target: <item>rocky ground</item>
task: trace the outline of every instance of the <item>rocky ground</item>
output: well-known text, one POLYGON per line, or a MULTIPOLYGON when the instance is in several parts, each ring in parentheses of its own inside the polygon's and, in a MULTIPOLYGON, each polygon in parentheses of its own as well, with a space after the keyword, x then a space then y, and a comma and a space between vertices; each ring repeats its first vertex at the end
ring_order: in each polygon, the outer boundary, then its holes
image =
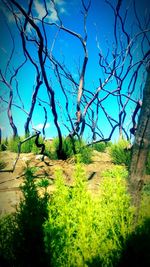
MULTIPOLYGON (((65 181, 68 185, 72 184, 73 180, 72 178, 75 166, 74 162, 70 160, 63 161, 61 160, 51 160, 47 157, 44 158, 44 161, 42 160, 41 155, 35 155, 32 153, 25 154, 25 153, 20 154, 20 156, 15 169, 14 172, 9 172, 6 170, 11 170, 13 166, 15 160, 18 154, 7 151, 3 152, 0 152, 0 159, 4 161, 6 165, 2 172, 0 172, 0 213, 1 215, 5 213, 14 212, 22 196, 20 186, 23 182, 24 178, 24 170, 27 165, 31 166, 36 168, 35 176, 39 179, 45 177, 50 180, 50 184, 48 190, 51 194, 55 189, 55 172, 58 168, 62 169, 65 181)), ((96 193, 100 183, 102 171, 112 168, 113 164, 108 153, 101 153, 94 150, 93 157, 93 162, 90 164, 84 166, 86 174, 88 186, 88 189, 92 191, 92 193, 96 193)))

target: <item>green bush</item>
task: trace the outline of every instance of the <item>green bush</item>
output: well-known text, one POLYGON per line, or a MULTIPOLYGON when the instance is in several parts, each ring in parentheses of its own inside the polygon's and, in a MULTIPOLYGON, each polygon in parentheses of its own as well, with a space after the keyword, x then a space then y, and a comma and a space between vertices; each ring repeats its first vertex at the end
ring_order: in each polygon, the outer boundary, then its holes
MULTIPOLYGON (((92 159, 92 150, 91 148, 86 146, 86 143, 82 140, 80 140, 73 138, 72 139, 68 137, 67 138, 63 137, 62 152, 62 157, 61 159, 65 160, 72 157, 76 160, 74 161, 77 162, 77 158, 81 158, 80 159, 81 162, 86 164, 91 163, 92 159)), ((54 138, 51 144, 47 144, 46 142, 46 154, 52 159, 58 159, 57 150, 58 152, 59 144, 59 140, 57 136, 56 138, 54 138)))
POLYGON ((18 145, 20 141, 20 138, 18 137, 12 138, 14 137, 10 137, 8 140, 8 150, 12 152, 18 153, 18 145))
POLYGON ((3 139, 0 145, 0 151, 6 151, 8 146, 8 139, 6 138, 7 139, 3 139))
POLYGON ((129 144, 130 146, 129 142, 123 139, 118 139, 120 140, 116 143, 112 144, 111 145, 109 148, 109 152, 112 159, 113 163, 118 164, 122 164, 128 166, 129 166, 131 157, 131 153, 129 149, 128 151, 129 144))
POLYGON ((38 191, 33 178, 34 170, 33 168, 26 168, 25 175, 25 180, 24 184, 21 188, 23 193, 24 198, 21 201, 17 210, 14 214, 7 217, 2 218, 0 222, 0 237, 1 259, 11 266, 19 267, 23 267, 32 266, 32 267, 49 266, 47 263, 47 256, 45 252, 44 239, 43 224, 48 216, 47 208, 48 196, 47 192, 41 197, 39 197, 38 191))
POLYGON ((74 179, 74 187, 66 186, 61 172, 57 170, 56 181, 56 189, 50 202, 48 209, 49 213, 49 217, 44 226, 45 236, 45 243, 47 250, 51 252, 51 259, 52 266, 62 267, 65 266, 102 266, 109 267, 114 266, 113 264, 118 261, 126 238, 132 230, 133 210, 130 205, 130 198, 127 192, 126 185, 126 181, 127 171, 122 167, 117 167, 111 171, 103 174, 104 177, 100 187, 99 195, 94 197, 87 191, 85 174, 79 163, 77 164, 74 179))
MULTIPOLYGON (((75 143, 74 139, 72 140, 69 138, 67 138, 63 137, 62 140, 62 159, 65 160, 68 158, 70 158, 74 153, 74 141, 75 143)), ((58 155, 57 152, 59 148, 59 138, 57 137, 55 138, 54 138, 50 146, 50 157, 53 159, 58 159, 58 155)))
MULTIPOLYGON (((86 144, 84 141, 73 138, 72 139, 68 137, 67 138, 63 137, 62 141, 63 141, 62 147, 61 160, 65 160, 69 158, 74 157, 75 161, 75 163, 80 156, 80 161, 83 163, 88 164, 92 162, 92 148, 86 146, 86 144)), ((55 137, 51 143, 47 142, 45 142, 45 149, 44 154, 45 154, 50 158, 54 160, 58 159, 58 152, 57 154, 59 147, 59 137, 55 137)), ((38 148, 35 144, 35 138, 31 138, 25 142, 21 145, 21 153, 28 153, 33 152, 31 153, 37 154, 40 152, 40 148, 38 148)), ((18 146, 19 142, 24 140, 28 136, 21 136, 23 137, 10 138, 8 141, 8 149, 12 152, 18 152, 18 146)), ((42 144, 43 140, 41 136, 39 139, 39 143, 42 144)))
POLYGON ((88 164, 92 162, 92 148, 88 146, 86 146, 86 143, 82 140, 78 141, 80 140, 76 140, 75 145, 76 153, 75 158, 76 164, 79 160, 80 163, 88 164))
MULTIPOLYGON (((35 140, 35 138, 33 138, 28 140, 22 144, 21 145, 21 153, 30 153, 32 150, 35 140)), ((20 141, 22 141, 26 139, 27 138, 29 137, 27 136, 22 136, 20 139, 20 141)))
POLYGON ((7 147, 3 142, 0 146, 0 151, 6 151, 7 149, 7 147))
POLYGON ((92 148, 97 151, 100 152, 105 152, 105 151, 108 146, 108 144, 104 142, 100 142, 100 143, 93 144, 92 148))
MULTIPOLYGON (((35 138, 35 137, 28 140, 22 144, 21 145, 21 153, 27 153, 34 152, 32 153, 37 154, 41 151, 40 150, 36 145, 35 142, 35 138)), ((20 136, 22 137, 9 138, 8 141, 8 150, 10 150, 12 152, 18 153, 18 148, 19 142, 24 140, 29 136, 20 136)), ((39 143, 43 143, 43 140, 41 136, 39 139, 39 143)))
POLYGON ((75 158, 76 164, 78 161, 78 159, 80 163, 88 164, 92 163, 92 148, 88 147, 84 146, 86 147, 80 147, 82 148, 78 151, 80 152, 76 154, 75 158))

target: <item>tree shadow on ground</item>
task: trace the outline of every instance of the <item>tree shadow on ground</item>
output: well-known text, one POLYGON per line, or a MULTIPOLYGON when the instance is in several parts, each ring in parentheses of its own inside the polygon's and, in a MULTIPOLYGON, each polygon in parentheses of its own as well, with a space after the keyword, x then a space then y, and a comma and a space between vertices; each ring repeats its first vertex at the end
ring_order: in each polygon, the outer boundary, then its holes
MULTIPOLYGON (((112 265, 110 266, 117 267, 150 267, 150 218, 146 219, 145 219, 143 223, 139 226, 136 229, 127 239, 122 251, 120 258, 118 262, 118 256, 116 259, 116 255, 115 251, 112 255, 112 265)), ((98 257, 94 259, 89 263, 88 262, 88 267, 94 267, 99 266, 99 267, 103 266, 103 264, 100 258, 98 257)))

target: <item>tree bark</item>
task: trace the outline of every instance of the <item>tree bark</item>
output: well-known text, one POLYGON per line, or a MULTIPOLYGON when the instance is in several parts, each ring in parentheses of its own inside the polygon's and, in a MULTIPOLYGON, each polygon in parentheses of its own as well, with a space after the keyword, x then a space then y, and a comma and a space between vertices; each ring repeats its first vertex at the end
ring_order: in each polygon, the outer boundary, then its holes
POLYGON ((133 145, 132 152, 131 162, 130 167, 130 185, 129 185, 133 203, 137 208, 138 211, 138 209, 140 204, 141 192, 142 187, 144 183, 145 177, 146 164, 148 155, 148 153, 150 150, 150 68, 146 70, 148 71, 147 76, 147 77, 143 93, 143 102, 138 122, 137 130, 135 136, 135 141, 133 145))

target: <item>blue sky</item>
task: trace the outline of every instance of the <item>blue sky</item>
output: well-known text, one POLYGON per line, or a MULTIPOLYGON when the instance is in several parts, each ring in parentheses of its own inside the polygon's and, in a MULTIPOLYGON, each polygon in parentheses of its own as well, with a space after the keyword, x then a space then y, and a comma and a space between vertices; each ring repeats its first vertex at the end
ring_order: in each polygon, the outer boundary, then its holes
MULTIPOLYGON (((99 79, 103 82, 105 78, 99 64, 99 53, 101 50, 104 56, 107 54, 108 49, 112 50, 114 39, 114 17, 113 12, 109 5, 103 0, 92 0, 87 20, 87 30, 88 34, 87 47, 89 57, 85 77, 85 88, 94 93, 100 84, 99 79)), ((48 45, 50 51, 56 34, 57 36, 53 49, 53 53, 56 59, 65 65, 77 83, 79 82, 79 71, 82 65, 84 55, 82 46, 78 39, 63 31, 58 32, 57 26, 46 26, 48 45)), ((24 60, 20 37, 12 14, 6 9, 1 0, 0 34, 1 38, 0 43, 0 68, 3 74, 5 72, 6 66, 12 50, 12 42, 7 25, 7 23, 15 40, 15 50, 10 65, 10 69, 16 68, 24 60)), ((84 36, 84 29, 83 16, 81 12, 83 8, 80 0, 66 1, 68 0, 55 0, 57 9, 64 26, 84 36)), ((17 77, 19 92, 21 98, 24 104, 25 111, 29 111, 31 104, 31 99, 35 83, 36 72, 29 60, 18 73, 17 77)), ((66 123, 65 98, 61 91, 58 81, 54 75, 53 66, 47 61, 47 73, 51 85, 55 93, 57 111, 58 113, 58 120, 63 134, 67 136, 68 132, 64 126, 62 122, 66 123)), ((129 6, 129 11, 125 26, 127 31, 132 32, 132 36, 140 31, 136 25, 135 18, 133 14, 132 1, 124 0, 120 12, 124 16, 125 9, 129 6)), ((65 79, 63 81, 65 89, 69 97, 69 107, 71 116, 73 120, 75 119, 76 95, 75 89, 70 82, 65 79)), ((7 116, 7 104, 1 101, 0 118, 0 125, 2 129, 3 137, 10 136, 12 133, 7 116)), ((20 135, 24 135, 24 124, 26 120, 26 113, 13 106, 12 111, 14 122, 18 129, 20 135)), ((41 130, 44 120, 44 112, 42 107, 37 103, 34 110, 30 131, 32 127, 41 130)), ((109 115, 118 120, 118 106, 116 98, 112 96, 106 99, 103 104, 109 115)), ((56 128, 53 121, 53 117, 49 105, 45 104, 48 114, 48 119, 46 127, 46 137, 53 137, 57 135, 56 128)), ((99 110, 98 126, 102 131, 106 139, 109 135, 111 128, 102 110, 99 110)), ((33 11, 34 17, 41 19, 45 12, 43 6, 44 1, 40 0, 34 0, 33 11)), ((136 3, 138 15, 144 25, 144 18, 146 10, 150 11, 146 0, 141 1, 137 0, 136 3)), ((52 22, 59 23, 56 11, 50 1, 47 1, 49 14, 47 18, 47 22, 52 22)), ((141 98, 140 86, 142 81, 144 70, 139 71, 135 91, 132 96, 136 100, 141 98)), ((140 36, 135 41, 133 61, 135 62, 141 59, 140 36)), ((126 127, 130 126, 131 115, 134 109, 135 105, 131 100, 127 106, 128 115, 125 122, 126 127)), ((0 82, 0 94, 7 102, 9 98, 9 89, 0 82)), ((44 83, 39 90, 38 97, 48 103, 48 97, 44 83)), ((31 41, 28 48, 35 61, 38 60, 36 47, 31 41)), ((127 76, 122 87, 122 93, 126 94, 132 73, 127 76)), ((20 106, 22 105, 16 93, 16 82, 13 83, 14 96, 13 103, 20 106)), ((106 85, 105 89, 111 91, 117 88, 116 82, 113 80, 106 85)), ((91 137, 91 132, 87 127, 84 138, 87 139, 91 137)), ((28 24, 27 34, 31 37, 34 33, 28 24)), ((18 0, 25 9, 28 2, 18 0)), ((101 99, 106 96, 106 92, 100 92, 99 97, 101 99)), ((144 48, 145 53, 149 48, 145 41, 144 48)), ((11 74, 8 70, 6 77, 9 80, 11 74)), ((118 129, 114 134, 113 138, 117 138, 118 134, 118 129)), ((115 6, 117 1, 113 0, 111 5, 115 6)), ((108 58, 109 64, 112 60, 111 54, 108 58)), ((122 34, 123 41, 125 44, 125 36, 122 34)), ((124 104, 127 98, 122 98, 124 104)), ((125 63, 128 64, 128 58, 125 63)), ((95 105, 92 109, 95 110, 95 105)), ((35 22, 39 25, 38 21, 35 22)), ((85 3, 89 2, 86 0, 85 3)))

